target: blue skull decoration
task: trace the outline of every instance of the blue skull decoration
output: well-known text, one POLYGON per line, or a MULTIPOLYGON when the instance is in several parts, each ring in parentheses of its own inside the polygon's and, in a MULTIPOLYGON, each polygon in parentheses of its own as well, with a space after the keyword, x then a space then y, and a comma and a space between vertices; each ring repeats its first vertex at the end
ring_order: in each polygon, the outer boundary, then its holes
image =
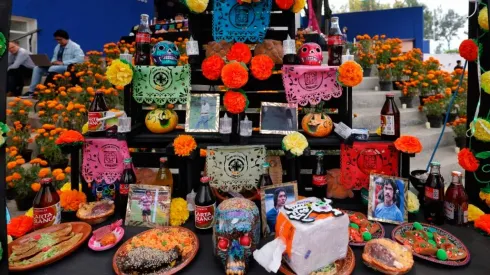
POLYGON ((154 65, 159 66, 176 66, 180 57, 180 53, 176 45, 169 41, 161 41, 154 45, 152 52, 152 56, 154 65))
POLYGON ((213 232, 214 253, 217 258, 224 265, 226 274, 235 275, 241 275, 245 274, 252 254, 260 240, 260 222, 259 211, 255 204, 251 201, 243 198, 232 198, 224 201, 219 205, 216 211, 216 221, 213 232))

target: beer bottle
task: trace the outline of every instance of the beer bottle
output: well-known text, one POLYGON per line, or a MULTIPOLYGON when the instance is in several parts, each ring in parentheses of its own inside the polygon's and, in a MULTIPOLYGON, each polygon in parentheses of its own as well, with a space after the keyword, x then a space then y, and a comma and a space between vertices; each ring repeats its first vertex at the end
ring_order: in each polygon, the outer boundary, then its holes
POLYGON ((215 220, 215 216, 216 200, 214 195, 209 184, 211 178, 206 176, 201 178, 201 184, 198 188, 197 193, 195 199, 195 227, 198 229, 207 231, 212 229, 215 220))
POLYGON ((105 121, 99 119, 103 119, 106 115, 108 108, 102 91, 98 90, 96 93, 94 98, 89 108, 88 113, 88 131, 90 136, 95 137, 101 137, 105 136, 105 121))
POLYGON ((312 181, 312 185, 313 191, 315 196, 319 198, 325 198, 327 193, 327 182, 326 173, 323 160, 324 154, 324 153, 320 151, 316 153, 317 160, 316 167, 313 173, 312 181))
POLYGON ((452 179, 451 183, 446 192, 445 197, 444 207, 446 220, 449 224, 458 225, 465 225, 468 221, 468 197, 462 184, 462 173, 458 171, 452 171, 452 179))
POLYGON ((400 137, 400 113, 398 109, 394 100, 394 94, 389 92, 386 96, 386 100, 381 111, 381 137, 385 140, 389 140, 393 141, 400 137))
POLYGON ((138 183, 132 165, 132 159, 127 157, 124 161, 124 168, 122 176, 120 182, 119 186, 118 199, 118 209, 121 219, 125 220, 127 206, 128 200, 128 196, 130 185, 138 183))
POLYGON ((160 169, 159 169, 154 183, 155 185, 164 186, 168 186, 172 192, 173 184, 173 177, 171 172, 168 166, 167 159, 166 157, 161 157, 160 160, 160 169))
POLYGON ((35 230, 51 226, 60 223, 61 219, 60 198, 55 187, 53 186, 51 178, 43 178, 41 181, 41 188, 37 194, 33 202, 33 225, 35 230))
POLYGON ((263 169, 262 173, 259 179, 259 187, 261 188, 267 186, 273 185, 273 183, 269 173, 269 169, 270 165, 268 162, 264 162, 262 165, 262 169, 263 169))
POLYGON ((432 224, 440 225, 444 223, 444 181, 440 173, 440 162, 431 162, 430 167, 430 173, 428 178, 425 184, 424 209, 424 216, 427 221, 432 224))
POLYGON ((144 65, 148 66, 151 65, 151 52, 152 48, 150 43, 151 41, 151 31, 149 25, 149 16, 146 14, 141 14, 141 18, 140 23, 136 36, 136 48, 135 61, 135 65, 144 65))

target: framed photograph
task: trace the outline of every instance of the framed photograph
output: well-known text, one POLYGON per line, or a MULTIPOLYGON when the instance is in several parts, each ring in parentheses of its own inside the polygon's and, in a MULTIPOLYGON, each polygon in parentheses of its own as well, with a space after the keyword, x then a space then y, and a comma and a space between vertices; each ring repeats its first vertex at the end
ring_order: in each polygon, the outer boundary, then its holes
POLYGON ((139 226, 148 227, 165 226, 169 225, 171 194, 169 187, 165 186, 145 185, 131 185, 129 190, 125 224, 127 226, 139 226))
POLYGON ((219 118, 220 98, 219 94, 190 94, 187 102, 186 113, 185 128, 185 132, 219 132, 219 118))
POLYGON ((275 234, 275 226, 277 217, 281 208, 286 204, 294 202, 298 199, 297 181, 287 182, 288 183, 277 184, 261 188, 261 205, 262 228, 264 237, 266 237, 275 234))
POLYGON ((395 224, 400 224, 408 220, 407 201, 408 203, 408 179, 401 178, 377 174, 370 174, 369 196, 368 209, 368 219, 371 220, 395 224))
POLYGON ((260 133, 265 134, 280 134, 285 135, 289 134, 298 130, 298 108, 296 104, 266 102, 262 102, 260 112, 260 133))

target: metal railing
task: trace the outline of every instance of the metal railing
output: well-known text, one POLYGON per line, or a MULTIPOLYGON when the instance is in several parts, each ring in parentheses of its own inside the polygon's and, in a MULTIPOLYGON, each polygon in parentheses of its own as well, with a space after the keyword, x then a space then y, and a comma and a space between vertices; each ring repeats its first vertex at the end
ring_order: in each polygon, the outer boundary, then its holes
POLYGON ((33 34, 35 34, 41 31, 41 29, 36 29, 29 32, 14 40, 12 41, 17 41, 17 42, 24 38, 29 36, 29 52, 32 52, 32 44, 33 34))

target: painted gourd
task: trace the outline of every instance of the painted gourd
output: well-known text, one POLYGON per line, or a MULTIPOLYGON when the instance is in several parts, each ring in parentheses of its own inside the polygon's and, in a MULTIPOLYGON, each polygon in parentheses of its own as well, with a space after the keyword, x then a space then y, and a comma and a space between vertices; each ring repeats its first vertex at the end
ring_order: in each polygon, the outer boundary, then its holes
POLYGON ((333 123, 331 119, 327 114, 321 113, 309 113, 303 117, 302 122, 302 128, 306 134, 315 137, 324 137, 328 136, 331 132, 333 127, 333 123))
POLYGON ((162 109, 158 108, 149 112, 146 116, 145 121, 146 126, 150 132, 159 134, 166 133, 170 132, 175 129, 178 123, 178 116, 174 110, 168 109, 162 109))

